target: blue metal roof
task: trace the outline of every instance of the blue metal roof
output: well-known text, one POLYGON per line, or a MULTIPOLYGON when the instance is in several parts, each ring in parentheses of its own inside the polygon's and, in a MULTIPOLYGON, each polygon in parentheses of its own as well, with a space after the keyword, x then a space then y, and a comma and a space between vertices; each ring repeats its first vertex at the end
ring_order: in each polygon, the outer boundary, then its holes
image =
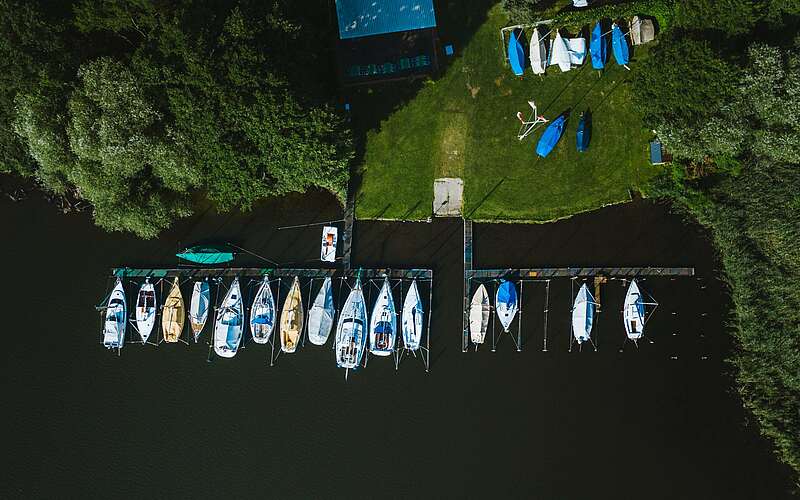
POLYGON ((346 39, 388 33, 435 27, 436 23, 433 0, 336 0, 336 7, 339 25, 340 39, 346 39))

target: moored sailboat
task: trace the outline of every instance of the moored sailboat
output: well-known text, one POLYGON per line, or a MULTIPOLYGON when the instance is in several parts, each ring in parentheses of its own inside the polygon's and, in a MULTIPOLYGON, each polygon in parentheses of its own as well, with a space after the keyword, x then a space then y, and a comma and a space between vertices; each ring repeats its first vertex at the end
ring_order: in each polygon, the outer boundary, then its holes
POLYGON ((478 344, 484 343, 485 337, 487 332, 490 313, 490 307, 489 296, 484 285, 482 283, 476 291, 471 301, 469 311, 469 322, 470 336, 473 343, 478 344))
POLYGON ((336 333, 335 353, 338 367, 348 370, 356 370, 360 364, 366 343, 367 331, 367 313, 360 278, 357 278, 354 288, 350 292, 339 316, 336 333))
POLYGON ((127 322, 127 307, 124 288, 121 279, 118 278, 110 295, 108 301, 104 316, 103 340, 103 344, 106 348, 113 349, 120 349, 124 346, 124 342, 127 322))
POLYGON ((213 345, 215 353, 219 356, 225 358, 231 358, 236 355, 241 344, 243 329, 243 307, 240 286, 238 278, 235 278, 222 301, 216 313, 216 319, 214 327, 214 334, 213 345))
POLYGON ((422 302, 419 293, 416 280, 413 280, 404 300, 402 315, 402 324, 403 344, 405 348, 414 351, 419 349, 422 333, 424 312, 422 302))
POLYGON ((135 314, 136 329, 138 330, 142 343, 146 343, 154 328, 156 317, 156 301, 155 290, 153 285, 147 277, 145 281, 141 286, 137 295, 135 314))
POLYGON ((250 312, 250 320, 249 320, 252 338, 258 344, 264 344, 268 343, 275 325, 276 319, 276 307, 274 297, 269 282, 268 276, 265 275, 256 293, 250 312))
POLYGON ((284 303, 280 318, 280 329, 281 351, 288 353, 294 353, 299 345, 303 327, 304 320, 301 291, 298 277, 295 277, 291 288, 284 303))
POLYGON ((163 340, 168 343, 177 343, 181 337, 184 326, 186 313, 184 303, 179 284, 179 278, 175 277, 169 293, 164 301, 162 312, 162 322, 163 340))
POLYGON ((335 310, 333 302, 332 283, 330 277, 326 277, 309 311, 308 326, 308 337, 310 342, 315 345, 324 345, 327 341, 334 323, 335 310))
POLYGON ((496 292, 495 303, 496 312, 505 333, 507 333, 518 309, 518 303, 516 287, 513 282, 503 280, 498 288, 496 292))
POLYGON ((595 299, 589 291, 587 285, 583 283, 574 301, 572 311, 572 331, 574 338, 580 345, 587 341, 591 343, 591 336, 596 310, 596 306, 595 299))
POLYGON ((190 302, 189 317, 190 327, 192 331, 195 342, 198 339, 207 321, 209 312, 210 294, 210 288, 207 280, 194 282, 193 291, 190 302))
POLYGON ((393 353, 396 339, 396 312, 389 279, 385 278, 372 312, 370 324, 369 339, 370 337, 370 353, 380 356, 388 356, 393 353))

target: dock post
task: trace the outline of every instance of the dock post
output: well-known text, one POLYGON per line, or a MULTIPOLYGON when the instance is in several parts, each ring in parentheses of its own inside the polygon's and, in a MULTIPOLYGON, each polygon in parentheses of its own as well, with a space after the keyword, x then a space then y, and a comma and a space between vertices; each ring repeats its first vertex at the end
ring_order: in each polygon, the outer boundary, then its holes
POLYGON ((469 296, 471 279, 469 275, 473 268, 473 246, 472 221, 464 218, 464 287, 462 345, 462 352, 467 352, 469 345, 469 333, 468 329, 469 321, 469 306, 470 300, 469 296))

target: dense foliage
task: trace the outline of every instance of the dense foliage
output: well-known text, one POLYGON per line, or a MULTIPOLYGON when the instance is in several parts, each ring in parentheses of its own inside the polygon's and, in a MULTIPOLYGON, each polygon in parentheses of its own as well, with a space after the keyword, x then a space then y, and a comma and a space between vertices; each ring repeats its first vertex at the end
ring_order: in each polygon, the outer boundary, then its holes
POLYGON ((260 198, 321 186, 343 199, 353 151, 351 137, 342 117, 334 111, 322 82, 331 74, 318 49, 313 50, 300 28, 317 25, 320 9, 304 8, 288 0, 265 2, 242 0, 223 5, 204 0, 83 0, 55 8, 49 3, 0 0, 0 18, 4 34, 0 39, 0 57, 10 62, 10 70, 0 77, 0 145, 3 171, 34 177, 45 189, 91 201, 96 222, 107 229, 132 231, 144 237, 152 237, 178 217, 189 215, 200 191, 220 209, 249 208, 260 198))

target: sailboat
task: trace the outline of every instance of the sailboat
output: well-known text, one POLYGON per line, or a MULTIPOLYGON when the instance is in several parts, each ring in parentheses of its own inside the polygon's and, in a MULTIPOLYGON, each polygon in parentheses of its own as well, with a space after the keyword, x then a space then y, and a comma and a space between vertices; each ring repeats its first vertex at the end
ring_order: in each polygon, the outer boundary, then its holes
POLYGON ((265 275, 256 293, 250 312, 250 318, 249 322, 253 341, 259 344, 264 344, 268 343, 275 325, 276 319, 276 306, 274 298, 269 282, 269 277, 265 275))
POLYGON ((487 332, 490 313, 490 307, 489 296, 484 285, 481 284, 473 296, 470 304, 469 313, 469 326, 471 339, 473 343, 478 344, 484 343, 485 337, 487 332))
POLYGON ((303 327, 303 312, 301 291, 298 277, 295 277, 291 288, 285 300, 280 319, 280 329, 281 351, 288 353, 294 353, 296 350, 300 341, 303 327))
POLYGON ((532 70, 534 74, 544 74, 547 63, 547 50, 545 40, 539 36, 538 28, 534 28, 531 38, 529 48, 529 58, 532 70))
POLYGON ((591 336, 596 308, 595 299, 589 291, 587 285, 583 283, 574 301, 572 312, 572 329, 575 340, 580 344, 588 341, 591 342, 591 336))
MULTIPOLYGON (((644 330, 648 317, 646 306, 653 306, 654 308, 658 306, 658 302, 645 302, 644 298, 635 279, 630 282, 625 298, 623 309, 623 318, 627 339, 632 340, 638 347, 638 340, 644 337, 644 330)), ((650 314, 655 310, 652 308, 650 314)))
POLYGON ((355 285, 348 296, 339 317, 336 333, 335 348, 337 367, 356 370, 361 363, 366 341, 367 313, 360 278, 357 278, 355 285))
POLYGON ((308 326, 308 337, 310 342, 315 345, 324 345, 327 341, 333 326, 335 311, 333 301, 332 282, 330 277, 326 277, 309 311, 308 326))
POLYGON ((124 344, 125 334, 127 322, 127 307, 124 289, 121 278, 117 278, 115 286, 110 294, 104 318, 103 339, 103 344, 106 348, 113 349, 121 349, 124 344))
POLYGON ((424 312, 422 302, 419 293, 416 280, 413 280, 404 300, 402 315, 402 325, 403 343, 405 348, 410 350, 415 351, 419 348, 421 339, 424 312))
POLYGON ((516 286, 511 281, 503 280, 497 290, 495 300, 495 306, 498 317, 505 333, 509 331, 510 325, 516 315, 518 308, 518 303, 516 286))
POLYGON ((156 298, 153 284, 150 283, 149 278, 147 278, 141 286, 137 295, 135 314, 136 327, 143 343, 146 343, 155 325, 156 313, 156 298))
POLYGON ((396 339, 396 314, 389 279, 385 278, 372 312, 370 324, 370 352, 379 356, 388 356, 393 353, 396 339))
POLYGON ((232 261, 235 256, 229 245, 196 245, 176 254, 178 258, 197 264, 206 265, 213 265, 225 263, 232 261))
POLYGON ((213 345, 215 353, 219 356, 225 358, 231 358, 236 355, 241 343, 243 331, 243 306, 239 281, 238 278, 235 278, 222 301, 216 313, 216 319, 214 327, 214 334, 213 345))
POLYGON ((180 290, 178 277, 175 277, 169 293, 164 301, 162 312, 162 322, 163 338, 166 343, 177 343, 181 337, 184 326, 186 312, 182 295, 180 290))
POLYGON ((196 281, 193 286, 193 291, 190 302, 189 317, 190 328, 191 328, 196 343, 207 321, 209 312, 210 294, 210 288, 207 280, 196 281))

